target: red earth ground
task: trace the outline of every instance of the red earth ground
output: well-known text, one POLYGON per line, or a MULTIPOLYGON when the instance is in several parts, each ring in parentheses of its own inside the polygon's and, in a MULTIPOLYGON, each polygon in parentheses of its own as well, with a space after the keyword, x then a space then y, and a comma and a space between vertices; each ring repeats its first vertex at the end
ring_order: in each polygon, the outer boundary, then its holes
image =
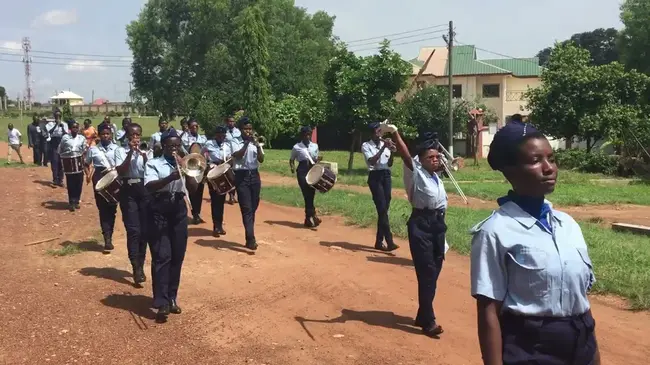
MULTIPOLYGON (((99 236, 98 219, 90 185, 84 185, 81 210, 73 213, 65 211, 66 189, 49 187, 50 170, 42 168, 0 169, 1 205, 0 256, 4 262, 0 269, 0 310, 3 328, 0 332, 0 363, 7 364, 445 364, 480 364, 474 303, 469 294, 469 259, 452 253, 445 262, 435 303, 437 315, 446 331, 438 341, 423 336, 411 325, 417 306, 415 276, 405 241, 395 255, 386 255, 369 249, 374 237, 372 230, 349 227, 339 217, 328 217, 318 230, 301 229, 302 210, 262 203, 257 214, 256 232, 261 248, 252 256, 242 247, 243 233, 238 206, 226 206, 227 235, 220 240, 210 237, 209 206, 207 200, 202 207, 208 223, 190 227, 190 240, 184 265, 179 300, 184 312, 159 325, 152 320, 150 280, 143 288, 135 288, 131 283, 123 229, 118 218, 114 252, 105 256, 94 242, 83 243, 86 253, 56 258, 45 253, 67 241, 82 241, 99 236), (28 245, 34 241, 57 238, 50 242, 28 245)), ((650 313, 626 311, 622 299, 591 297, 604 364, 646 364, 650 355, 650 313)), ((263 184, 272 183, 271 177, 264 175, 263 184)), ((6 145, 1 145, 0 155, 6 153, 6 145)))

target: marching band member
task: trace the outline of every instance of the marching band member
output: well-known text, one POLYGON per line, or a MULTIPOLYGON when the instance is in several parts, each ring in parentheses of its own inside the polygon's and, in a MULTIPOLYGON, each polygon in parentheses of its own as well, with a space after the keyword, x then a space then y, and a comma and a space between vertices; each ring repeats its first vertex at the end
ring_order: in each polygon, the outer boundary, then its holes
MULTIPOLYGON (((69 123, 70 132, 62 137, 57 149, 57 153, 59 156, 66 155, 71 155, 75 154, 80 155, 85 154, 87 148, 86 139, 83 135, 79 134, 79 125, 76 121, 72 120, 69 123)), ((82 191, 84 173, 80 172, 81 173, 70 174, 66 174, 66 180, 69 205, 69 209, 72 213, 76 209, 80 209, 80 198, 82 191)))
POLYGON ((64 122, 61 121, 61 111, 57 109, 54 112, 54 121, 49 122, 45 125, 50 138, 49 145, 49 149, 48 153, 53 177, 53 184, 57 186, 63 187, 63 167, 57 151, 63 135, 68 134, 68 125, 64 122))
MULTIPOLYGON (((235 119, 232 117, 228 117, 226 120, 226 127, 227 129, 226 140, 229 144, 233 139, 235 139, 242 141, 241 131, 236 127, 235 123, 235 119)), ((236 191, 229 192, 229 198, 228 203, 231 205, 237 203, 236 196, 236 191)))
MULTIPOLYGON (((186 133, 187 133, 188 129, 188 122, 187 118, 182 118, 180 122, 181 129, 182 131, 180 135, 181 140, 186 133)), ((182 150, 181 151, 182 153, 182 150)))
POLYGON ((388 212, 390 207, 392 183, 391 176, 391 168, 393 164, 393 155, 390 148, 394 148, 393 142, 384 142, 381 138, 382 136, 379 122, 370 123, 369 127, 372 131, 371 140, 363 143, 361 148, 369 171, 367 182, 378 214, 377 229, 375 244, 375 249, 385 251, 393 251, 400 247, 394 243, 393 236, 390 227, 388 212), (386 242, 386 247, 382 246, 384 241, 386 242))
POLYGON ((182 266, 187 246, 188 235, 187 208, 184 198, 184 189, 177 163, 176 156, 181 148, 181 139, 173 128, 163 133, 161 138, 163 147, 163 156, 147 161, 145 169, 145 186, 152 195, 151 210, 152 239, 151 246, 152 255, 153 295, 153 307, 157 309, 156 321, 165 322, 169 313, 180 314, 181 310, 177 303, 177 298, 182 266))
MULTIPOLYGON (((198 123, 194 118, 188 122, 188 131, 181 136, 182 146, 182 150, 185 155, 189 154, 191 148, 194 144, 198 144, 202 149, 208 139, 204 135, 200 135, 198 132, 199 127, 198 123)), ((202 204, 202 200, 204 191, 204 183, 202 181, 198 183, 196 190, 190 193, 190 198, 192 209, 192 224, 200 224, 205 222, 200 216, 202 204)))
POLYGON ((297 180, 303 196, 305 204, 305 219, 304 223, 305 227, 317 227, 323 221, 317 216, 314 201, 316 190, 306 182, 307 173, 316 162, 320 162, 323 158, 318 156, 319 152, 318 145, 311 141, 312 134, 312 130, 309 126, 305 126, 300 129, 301 141, 294 145, 291 152, 289 163, 292 174, 296 172, 297 180), (295 160, 298 160, 298 169, 295 168, 295 160))
POLYGON ((128 124, 126 138, 128 142, 127 147, 118 147, 115 151, 115 161, 117 171, 123 179, 124 183, 121 190, 120 207, 127 235, 127 252, 133 268, 134 283, 139 284, 145 281, 144 267, 148 237, 147 222, 148 207, 150 196, 144 186, 144 168, 148 159, 152 158, 152 154, 139 150, 142 130, 138 123, 128 124))
POLYGON ((100 142, 89 149, 85 159, 85 164, 94 166, 94 173, 92 176, 92 181, 94 192, 94 196, 99 213, 100 225, 104 241, 104 248, 108 251, 113 250, 112 237, 114 229, 117 210, 117 205, 109 203, 101 196, 97 192, 95 188, 98 182, 104 175, 107 171, 115 166, 115 151, 118 147, 114 142, 110 125, 102 123, 99 127, 99 131, 100 142))
POLYGON ((164 132, 168 130, 169 126, 167 120, 161 117, 158 122, 159 131, 152 134, 149 145, 152 149, 156 146, 161 144, 161 137, 164 132))
MULTIPOLYGON (((214 139, 208 141, 204 146, 201 152, 203 155, 207 155, 208 162, 217 165, 223 164, 231 154, 228 145, 225 141, 226 127, 222 126, 216 126, 214 139)), ((218 238, 219 236, 227 234, 223 228, 223 223, 224 207, 226 195, 218 194, 208 183, 209 192, 211 199, 211 210, 213 225, 213 236, 218 238)))
POLYGON ((592 264, 580 226, 568 214, 555 210, 544 197, 554 191, 558 172, 553 150, 545 136, 530 125, 518 119, 509 123, 497 132, 490 146, 488 161, 492 169, 500 171, 513 187, 506 196, 498 199, 499 208, 488 218, 474 227, 471 251, 471 294, 477 301, 478 333, 484 365, 534 364, 553 365, 559 364, 597 365, 601 363, 595 332, 595 324, 587 294, 595 280, 592 264))
POLYGON ((124 118, 122 121, 122 129, 118 130, 115 137, 116 137, 116 142, 119 146, 127 148, 129 144, 129 140, 127 135, 128 133, 128 125, 132 123, 130 118, 124 118))
POLYGON ((444 330, 436 322, 433 305, 438 279, 445 256, 445 233, 447 229, 444 218, 447 205, 447 195, 442 181, 436 174, 440 167, 440 156, 438 143, 433 140, 427 140, 420 142, 416 148, 417 160, 412 157, 406 145, 394 125, 388 124, 381 124, 379 133, 388 132, 392 134, 397 149, 407 169, 405 173, 411 173, 411 185, 405 186, 408 198, 413 208, 411 215, 407 223, 409 244, 418 282, 418 294, 419 306, 414 325, 421 327, 424 334, 431 337, 438 337, 444 330))
POLYGON ((259 144, 253 137, 252 122, 246 117, 242 117, 239 122, 243 137, 243 143, 236 139, 231 140, 229 144, 229 148, 232 152, 233 164, 233 168, 235 175, 235 183, 243 222, 245 229, 246 247, 252 250, 256 250, 258 245, 254 234, 255 214, 259 205, 261 186, 261 182, 258 168, 260 163, 264 162, 264 153, 262 148, 259 144))

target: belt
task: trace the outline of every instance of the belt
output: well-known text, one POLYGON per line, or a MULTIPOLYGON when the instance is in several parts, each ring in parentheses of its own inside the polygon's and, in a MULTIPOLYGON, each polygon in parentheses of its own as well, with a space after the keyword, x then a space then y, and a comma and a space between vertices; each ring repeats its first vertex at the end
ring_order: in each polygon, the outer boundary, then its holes
POLYGON ((135 184, 142 182, 142 179, 138 178, 124 178, 125 182, 130 185, 135 184))
POLYGON ((258 173, 258 169, 237 169, 233 171, 236 173, 245 174, 249 174, 258 173))
POLYGON ((417 214, 424 215, 433 215, 440 216, 444 217, 445 213, 445 209, 432 209, 426 208, 422 209, 416 208, 412 208, 412 212, 417 214))

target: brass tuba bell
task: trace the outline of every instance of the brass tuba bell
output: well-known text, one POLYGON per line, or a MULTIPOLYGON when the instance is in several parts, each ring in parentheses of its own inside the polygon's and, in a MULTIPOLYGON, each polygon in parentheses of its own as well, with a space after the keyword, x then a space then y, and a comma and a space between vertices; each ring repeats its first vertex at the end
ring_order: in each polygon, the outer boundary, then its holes
POLYGON ((203 178, 207 165, 206 158, 199 153, 191 153, 181 158, 179 167, 182 173, 187 176, 192 177, 196 180, 197 183, 200 183, 203 178))

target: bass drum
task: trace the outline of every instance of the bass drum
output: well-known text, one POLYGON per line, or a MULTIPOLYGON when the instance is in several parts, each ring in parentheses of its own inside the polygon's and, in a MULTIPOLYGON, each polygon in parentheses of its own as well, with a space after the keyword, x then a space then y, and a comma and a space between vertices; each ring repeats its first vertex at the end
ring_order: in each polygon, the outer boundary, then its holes
POLYGON ((119 193, 121 189, 122 185, 122 181, 119 177, 118 172, 114 169, 107 172, 97 183, 95 187, 96 192, 109 203, 115 205, 119 203, 119 193))
POLYGON ((209 171, 206 178, 212 189, 220 195, 224 195, 234 190, 235 188, 235 177, 233 171, 227 163, 226 163, 216 166, 209 171))
POLYGON ((306 181, 308 185, 322 193, 325 193, 332 189, 335 184, 337 180, 336 174, 326 167, 320 164, 316 164, 308 172, 306 177, 306 181))

